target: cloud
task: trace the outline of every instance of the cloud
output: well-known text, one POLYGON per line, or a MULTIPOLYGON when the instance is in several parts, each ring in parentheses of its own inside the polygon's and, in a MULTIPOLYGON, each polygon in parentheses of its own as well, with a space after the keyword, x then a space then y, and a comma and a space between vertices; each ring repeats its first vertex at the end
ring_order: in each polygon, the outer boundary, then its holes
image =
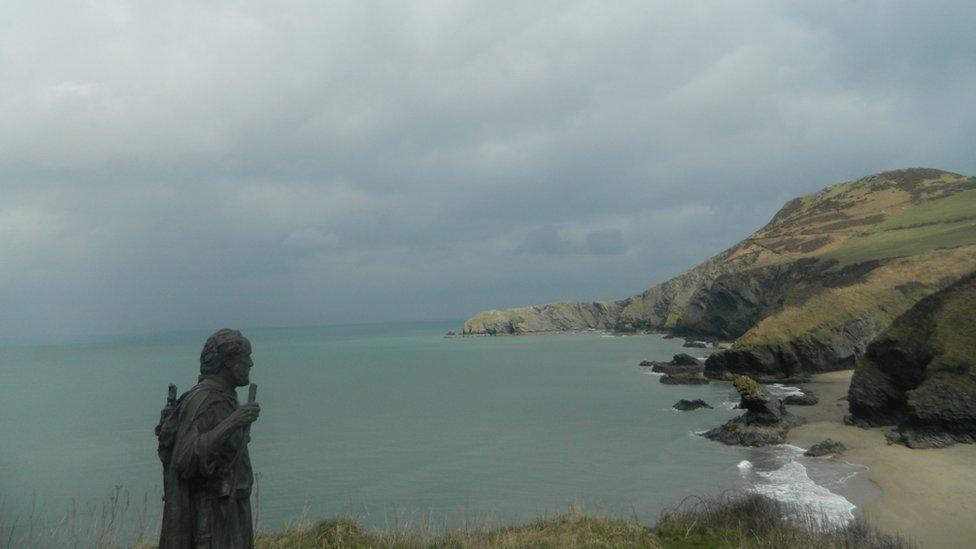
POLYGON ((617 228, 588 230, 584 229, 569 230, 561 229, 551 225, 546 225, 531 229, 514 249, 515 253, 527 255, 539 255, 562 256, 568 255, 593 256, 608 256, 625 254, 627 250, 623 231, 617 228))
POLYGON ((410 4, 286 0, 273 5, 257 2, 103 2, 73 6, 70 18, 54 3, 13 1, 0 5, 0 194, 0 308, 0 334, 114 332, 240 325, 275 325, 468 316, 482 309, 556 300, 625 297, 714 254, 764 224, 785 200, 833 183, 886 169, 924 165, 975 174, 976 111, 970 97, 976 83, 976 42, 968 28, 976 7, 966 2, 913 3, 839 0, 804 5, 763 0, 703 6, 669 2, 458 2, 410 4))

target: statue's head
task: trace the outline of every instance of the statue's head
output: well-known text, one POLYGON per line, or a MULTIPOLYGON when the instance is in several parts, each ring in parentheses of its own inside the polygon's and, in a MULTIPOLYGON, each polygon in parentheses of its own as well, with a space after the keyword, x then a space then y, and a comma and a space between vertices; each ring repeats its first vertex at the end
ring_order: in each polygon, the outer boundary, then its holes
POLYGON ((200 376, 224 375, 237 386, 243 386, 249 384, 249 372, 253 364, 251 357, 251 345, 248 339, 243 336, 240 331, 228 329, 221 329, 210 336, 205 343, 200 355, 200 376))

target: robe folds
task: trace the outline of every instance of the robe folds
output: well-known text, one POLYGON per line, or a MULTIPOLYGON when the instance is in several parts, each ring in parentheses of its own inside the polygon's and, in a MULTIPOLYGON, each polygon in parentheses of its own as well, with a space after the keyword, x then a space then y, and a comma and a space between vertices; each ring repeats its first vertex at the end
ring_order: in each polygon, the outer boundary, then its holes
POLYGON ((161 449, 164 473, 164 506, 159 549, 224 548, 253 548, 253 535, 250 502, 253 474, 247 448, 249 437, 243 428, 236 430, 223 442, 217 440, 212 430, 239 407, 236 392, 228 389, 210 377, 202 377, 198 384, 181 396, 169 418, 171 453, 166 457, 161 449))

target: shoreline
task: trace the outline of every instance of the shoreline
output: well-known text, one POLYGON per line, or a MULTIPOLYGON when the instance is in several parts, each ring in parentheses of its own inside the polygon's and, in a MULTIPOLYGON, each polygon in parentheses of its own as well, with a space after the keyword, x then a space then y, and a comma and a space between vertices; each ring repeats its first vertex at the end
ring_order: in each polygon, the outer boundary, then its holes
POLYGON ((945 448, 913 450, 903 446, 887 444, 884 435, 888 428, 864 429, 843 424, 843 416, 848 413, 846 396, 853 371, 848 370, 815 375, 808 383, 798 384, 802 390, 811 390, 821 401, 815 406, 790 406, 791 411, 806 418, 808 423, 790 430, 787 443, 806 448, 827 438, 841 442, 849 448, 839 459, 862 465, 869 469, 861 476, 878 488, 872 498, 871 486, 853 481, 842 492, 874 526, 887 533, 899 533, 926 547, 972 547, 976 541, 976 521, 971 520, 976 512, 976 445, 959 444, 945 448))

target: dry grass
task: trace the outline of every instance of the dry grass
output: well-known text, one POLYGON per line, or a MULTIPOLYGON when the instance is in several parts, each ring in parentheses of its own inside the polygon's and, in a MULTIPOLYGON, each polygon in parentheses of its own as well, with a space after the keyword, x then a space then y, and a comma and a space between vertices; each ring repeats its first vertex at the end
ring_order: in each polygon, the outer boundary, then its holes
POLYGON ((787 307, 763 319, 736 341, 735 348, 748 348, 754 346, 786 343, 806 334, 815 334, 829 340, 834 330, 848 321, 859 318, 875 318, 880 326, 887 326, 898 316, 906 311, 922 297, 947 285, 970 271, 976 262, 976 246, 966 246, 950 250, 935 251, 893 261, 874 270, 863 283, 826 289, 805 302, 802 306, 787 307), (898 287, 918 287, 911 291, 899 291, 898 287))
MULTIPOLYGON (((429 515, 397 516, 396 524, 386 531, 369 531, 350 518, 334 518, 314 523, 303 522, 276 533, 258 533, 254 544, 258 549, 353 548, 418 549, 423 548, 519 549, 524 548, 684 548, 707 547, 740 548, 798 548, 819 547, 896 549, 914 546, 900 537, 883 535, 862 521, 856 521, 845 527, 832 527, 822 516, 812 516, 796 507, 782 504, 760 495, 745 493, 729 493, 720 498, 708 499, 688 497, 674 509, 663 514, 658 525, 653 528, 633 520, 584 515, 576 509, 564 515, 538 519, 526 524, 478 525, 467 524, 436 534, 429 515)), ((158 535, 159 520, 148 520, 152 515, 149 503, 153 498, 147 495, 142 508, 133 508, 124 490, 118 486, 105 504, 88 512, 68 515, 61 520, 46 523, 40 519, 42 509, 37 508, 17 528, 8 523, 1 530, 0 547, 89 547, 102 548, 133 547, 150 548, 158 535)))
POLYGON ((158 538, 161 503, 159 492, 147 492, 140 498, 134 499, 124 487, 116 485, 105 500, 82 507, 72 498, 63 510, 50 510, 45 502, 38 503, 35 495, 25 513, 9 515, 5 505, 0 505, 0 549, 23 547, 94 548, 115 548, 143 546, 150 540, 154 542, 158 538))

